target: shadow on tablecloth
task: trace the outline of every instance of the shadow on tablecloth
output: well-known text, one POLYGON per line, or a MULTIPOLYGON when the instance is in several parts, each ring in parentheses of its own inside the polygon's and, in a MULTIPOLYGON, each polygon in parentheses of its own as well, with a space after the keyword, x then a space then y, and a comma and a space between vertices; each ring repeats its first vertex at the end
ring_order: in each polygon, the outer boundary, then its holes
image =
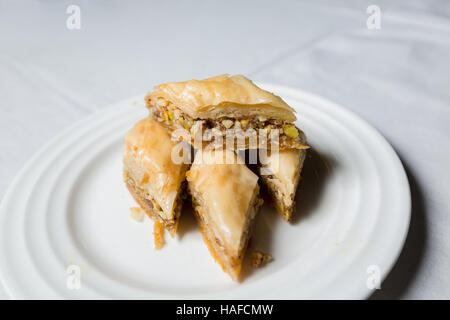
POLYGON ((427 219, 425 209, 423 193, 414 175, 409 169, 406 163, 402 160, 403 165, 408 178, 411 192, 412 207, 411 212, 411 221, 406 241, 404 247, 398 260, 391 271, 381 285, 381 289, 374 292, 369 299, 373 299, 377 300, 384 299, 401 299, 411 283, 413 282, 417 272, 424 258, 427 236, 426 227, 427 219))

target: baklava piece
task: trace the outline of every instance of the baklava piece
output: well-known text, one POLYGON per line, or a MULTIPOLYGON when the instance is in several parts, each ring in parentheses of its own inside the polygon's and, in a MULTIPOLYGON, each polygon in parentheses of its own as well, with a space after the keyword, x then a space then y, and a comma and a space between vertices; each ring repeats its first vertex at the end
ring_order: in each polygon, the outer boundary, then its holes
POLYGON ((172 151, 177 143, 172 141, 167 129, 153 119, 147 118, 138 122, 126 135, 126 143, 123 161, 124 165, 124 180, 128 189, 136 201, 156 223, 161 223, 170 233, 174 237, 176 232, 184 194, 185 173, 188 168, 187 159, 172 161, 172 151))
POLYGON ((253 221, 262 203, 259 194, 258 178, 233 151, 224 150, 197 152, 193 165, 187 173, 188 188, 192 198, 193 207, 205 242, 214 258, 221 266, 224 271, 230 275, 232 279, 237 280, 239 275, 249 240, 251 236, 253 221))
POLYGON ((259 148, 298 149, 306 148, 301 143, 298 130, 293 123, 296 119, 293 109, 279 97, 258 87, 249 79, 241 75, 231 76, 227 74, 206 79, 167 83, 157 86, 154 91, 146 96, 146 103, 151 115, 167 126, 177 138, 190 142, 197 148, 207 145, 217 148, 221 148, 226 145, 228 149, 242 150, 259 148))
MULTIPOLYGON (((292 149, 288 150, 281 150, 278 152, 272 152, 268 151, 266 154, 260 155, 258 170, 259 175, 269 194, 274 205, 285 221, 290 221, 295 210, 295 196, 300 177, 301 172, 306 155, 306 150, 302 149, 292 149)), ((300 138, 303 144, 306 144, 306 139, 304 133, 300 131, 300 138)))

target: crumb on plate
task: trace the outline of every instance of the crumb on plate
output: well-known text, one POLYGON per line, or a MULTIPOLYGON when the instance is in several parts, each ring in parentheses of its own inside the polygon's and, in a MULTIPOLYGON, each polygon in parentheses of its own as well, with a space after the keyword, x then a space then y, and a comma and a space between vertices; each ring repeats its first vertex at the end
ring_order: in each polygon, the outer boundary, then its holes
POLYGON ((259 268, 263 266, 269 262, 273 260, 272 256, 268 254, 260 252, 253 252, 251 256, 251 263, 254 268, 259 268))
POLYGON ((143 219, 145 215, 144 211, 139 207, 134 207, 130 208, 130 217, 134 220, 138 222, 142 222, 143 219))
POLYGON ((164 246, 164 239, 163 235, 164 231, 164 228, 162 223, 158 221, 155 221, 154 224, 154 228, 153 232, 154 236, 154 241, 155 249, 159 250, 160 249, 164 246))

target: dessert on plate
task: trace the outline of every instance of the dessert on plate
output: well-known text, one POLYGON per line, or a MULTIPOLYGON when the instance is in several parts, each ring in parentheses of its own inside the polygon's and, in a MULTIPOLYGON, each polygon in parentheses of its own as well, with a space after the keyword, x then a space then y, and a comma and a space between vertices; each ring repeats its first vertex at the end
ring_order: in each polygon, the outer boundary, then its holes
MULTIPOLYGON (((279 150, 279 152, 274 152, 260 153, 260 157, 258 167, 258 173, 270 196, 275 207, 285 221, 290 221, 295 210, 295 196, 300 177, 301 172, 306 155, 306 150, 302 149, 288 149, 286 150, 279 150)), ((306 137, 301 130, 299 134, 301 143, 306 145, 306 137)))
POLYGON ((190 142, 197 148, 207 144, 214 148, 222 148, 228 141, 227 149, 248 149, 261 148, 298 149, 306 148, 299 139, 299 131, 293 123, 296 119, 293 109, 279 97, 258 87, 249 79, 241 75, 232 76, 225 74, 201 80, 191 80, 183 82, 173 82, 160 85, 155 87, 154 91, 146 96, 146 103, 152 117, 165 124, 177 138, 190 142))
POLYGON ((230 275, 232 279, 237 280, 241 269, 248 242, 251 236, 253 221, 263 201, 259 196, 258 178, 232 150, 218 150, 198 151, 191 167, 187 173, 188 189, 191 195, 194 209, 204 240, 208 247, 211 254, 220 265, 224 271, 230 275))
MULTIPOLYGON (((185 195, 189 193, 197 220, 204 240, 212 256, 233 280, 238 280, 252 231, 255 218, 263 202, 260 193, 259 180, 265 186, 277 210, 286 221, 290 220, 295 209, 295 195, 307 149, 305 134, 296 127, 294 110, 279 97, 256 86, 252 81, 241 75, 230 76, 226 74, 206 79, 167 83, 155 87, 154 91, 146 96, 146 105, 150 112, 148 117, 138 122, 126 135, 123 172, 126 185, 131 194, 140 206, 154 221, 155 249, 161 248, 164 243, 163 233, 165 228, 175 237, 185 195), (237 153, 250 154, 258 153, 259 157, 253 157, 249 164, 258 164, 253 173, 237 153), (189 169, 192 146, 197 149, 194 161, 189 169)), ((273 260, 269 254, 255 251, 251 258, 253 266, 259 267, 273 260)), ((143 214, 139 208, 132 208, 131 217, 137 221, 142 221, 143 214)))
POLYGON ((137 123, 126 135, 124 157, 123 156, 124 167, 123 172, 126 185, 135 200, 155 222, 155 226, 161 224, 174 236, 176 232, 182 205, 185 188, 184 184, 185 178, 185 173, 188 168, 188 160, 178 161, 172 161, 172 151, 177 143, 172 140, 166 128, 152 118, 145 118, 137 123))

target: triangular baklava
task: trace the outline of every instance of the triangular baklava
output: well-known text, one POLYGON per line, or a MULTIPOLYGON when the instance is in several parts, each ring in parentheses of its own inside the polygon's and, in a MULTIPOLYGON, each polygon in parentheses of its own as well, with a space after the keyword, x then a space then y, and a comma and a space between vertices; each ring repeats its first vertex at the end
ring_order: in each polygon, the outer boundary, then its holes
POLYGON ((137 202, 146 212, 152 218, 157 222, 162 223, 172 236, 176 234, 184 193, 185 173, 188 167, 188 160, 189 154, 183 153, 180 159, 178 152, 174 158, 173 150, 177 147, 177 143, 171 140, 170 134, 160 123, 151 118, 147 118, 138 122, 126 135, 126 143, 123 161, 124 165, 124 181, 131 194, 137 202))
POLYGON ((237 280, 239 275, 249 239, 251 236, 253 221, 262 203, 259 194, 258 178, 233 151, 223 150, 210 151, 198 151, 193 164, 187 174, 188 188, 191 195, 195 212, 204 240, 208 247, 211 254, 220 265, 224 271, 230 275, 232 279, 237 280))
POLYGON ((146 102, 152 117, 165 124, 177 138, 190 142, 198 149, 207 144, 216 148, 224 148, 238 150, 275 147, 279 149, 301 149, 305 147, 299 141, 298 129, 293 123, 296 119, 293 109, 279 97, 258 87, 249 79, 241 75, 232 76, 225 74, 206 79, 167 83, 157 86, 153 92, 147 95, 146 102))
MULTIPOLYGON (((269 149, 267 153, 260 152, 259 160, 258 173, 277 210, 285 221, 290 221, 295 210, 295 196, 307 150, 303 149, 288 149, 277 152, 271 152, 269 149)), ((302 144, 306 144, 306 139, 304 133, 300 131, 300 140, 302 144)))

